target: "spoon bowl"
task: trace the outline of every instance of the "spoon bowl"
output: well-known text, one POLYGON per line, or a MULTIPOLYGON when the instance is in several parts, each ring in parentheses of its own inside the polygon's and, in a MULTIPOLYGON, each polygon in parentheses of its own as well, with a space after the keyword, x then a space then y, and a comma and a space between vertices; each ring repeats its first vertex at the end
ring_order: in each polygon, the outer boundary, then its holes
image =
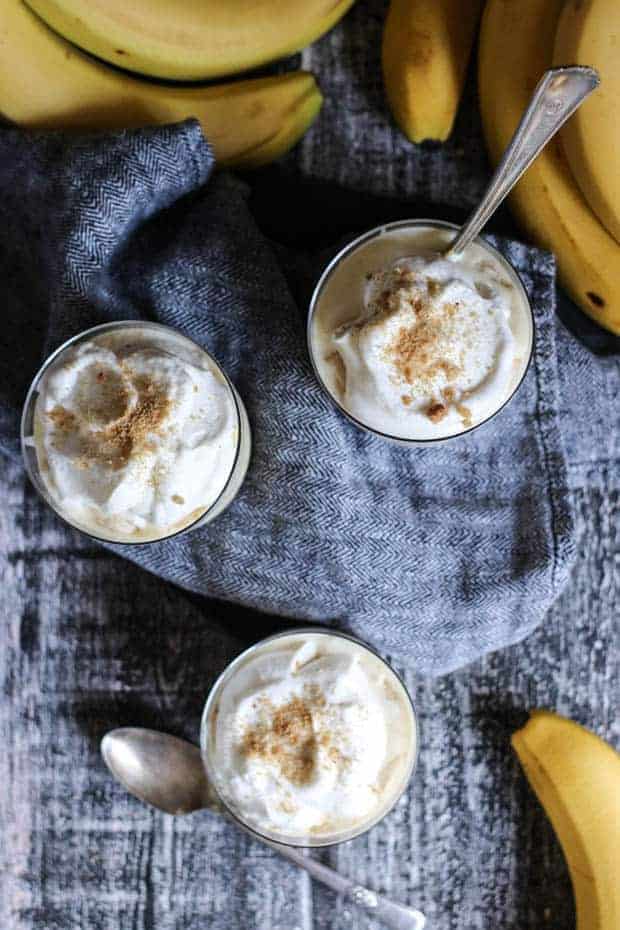
POLYGON ((198 747, 184 740, 148 729, 127 727, 111 731, 104 736, 101 745, 101 753, 106 764, 116 779, 125 787, 128 792, 143 802, 167 813, 175 815, 184 815, 216 804, 208 785, 198 747))

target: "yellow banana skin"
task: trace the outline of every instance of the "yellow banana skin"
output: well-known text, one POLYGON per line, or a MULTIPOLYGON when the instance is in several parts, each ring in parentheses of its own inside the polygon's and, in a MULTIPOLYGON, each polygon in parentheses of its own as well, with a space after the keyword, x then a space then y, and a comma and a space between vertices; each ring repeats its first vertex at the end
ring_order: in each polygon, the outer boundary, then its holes
POLYGON ((569 868, 575 896, 578 930, 617 930, 620 925, 620 755, 608 744, 591 732, 571 721, 548 711, 536 711, 524 728, 513 734, 512 743, 532 787, 550 819, 560 843, 569 868))
POLYGON ((18 125, 36 128, 88 129, 127 128, 174 122, 193 116, 199 119, 220 163, 232 167, 256 167, 280 157, 299 140, 319 112, 322 98, 313 76, 305 71, 275 77, 204 87, 163 86, 126 75, 85 55, 54 33, 19 0, 3 0, 0 4, 0 115, 18 125))
POLYGON ((54 0, 26 0, 29 6, 53 29, 78 46, 118 66, 147 75, 176 80, 196 80, 224 76, 247 70, 299 51, 331 28, 347 11, 354 0, 204 0, 54 0))
POLYGON ((554 53, 554 63, 589 64, 599 71, 601 79, 600 87, 577 111, 562 130, 562 144, 573 174, 592 209, 616 240, 620 243, 620 172, 618 168, 618 153, 620 149, 620 47, 618 43, 620 35, 620 3, 616 0, 568 0, 562 11, 557 30, 554 53))
POLYGON ((462 93, 466 69, 483 0, 391 0, 383 33, 382 60, 385 91, 391 110, 400 129, 411 141, 417 143, 429 139, 444 141, 450 135, 462 93))
MULTIPOLYGON (((577 304, 596 321, 613 332, 620 334, 620 247, 594 214, 575 182, 561 149, 559 139, 554 139, 541 153, 510 194, 511 206, 520 224, 533 241, 556 254, 560 282, 577 304)), ((497 163, 509 141, 541 75, 551 64, 555 34, 563 0, 488 0, 481 23, 479 55, 479 95, 484 135, 492 162, 497 163)))

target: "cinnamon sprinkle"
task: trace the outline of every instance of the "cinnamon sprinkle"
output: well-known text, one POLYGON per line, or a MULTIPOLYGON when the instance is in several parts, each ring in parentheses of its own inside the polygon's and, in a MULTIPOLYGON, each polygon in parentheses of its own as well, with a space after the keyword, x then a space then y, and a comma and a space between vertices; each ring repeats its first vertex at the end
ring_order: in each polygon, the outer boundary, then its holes
MULTIPOLYGON (((142 377, 134 381, 138 394, 137 402, 129 408, 127 390, 117 378, 110 379, 108 392, 104 389, 94 403, 86 409, 91 426, 95 422, 104 424, 91 432, 80 431, 80 424, 75 414, 59 404, 48 413, 57 431, 53 441, 59 448, 72 442, 76 467, 87 468, 93 465, 105 465, 115 470, 125 467, 130 458, 154 450, 148 438, 158 433, 170 410, 171 401, 162 385, 150 378, 142 377)), ((108 377, 105 371, 100 371, 95 376, 97 383, 105 386, 108 377)))
POLYGON ((419 380, 429 382, 442 371, 449 380, 454 380, 460 372, 460 367, 446 359, 436 357, 442 350, 446 342, 445 320, 441 315, 432 312, 427 303, 418 298, 414 303, 415 319, 411 325, 402 326, 388 350, 395 368, 402 378, 409 383, 419 380))
MULTIPOLYGON (((377 301, 378 313, 374 319, 378 321, 408 305, 412 311, 411 322, 401 326, 386 351, 386 357, 403 383, 431 395, 439 389, 444 396, 443 401, 434 401, 425 413, 434 423, 442 420, 448 413, 450 383, 456 381, 462 370, 461 365, 443 355, 450 348, 450 332, 454 325, 453 320, 459 308, 454 304, 446 304, 439 308, 429 301, 440 287, 439 282, 430 282, 426 293, 420 290, 411 294, 411 289, 398 280, 396 289, 392 291, 384 290, 377 301), (449 383, 442 392, 437 383, 442 378, 449 383)), ((412 403, 410 395, 405 393, 400 397, 403 404, 408 407, 412 403)))
POLYGON ((58 431, 62 431, 64 432, 73 430, 75 428, 76 420, 75 415, 70 411, 60 405, 56 405, 48 414, 49 417, 58 431))
POLYGON ((331 744, 332 737, 329 731, 320 730, 326 702, 323 694, 317 686, 304 688, 302 696, 294 696, 287 703, 275 707, 268 701, 263 702, 260 720, 244 732, 239 749, 244 756, 258 758, 275 765, 285 779, 297 786, 308 784, 314 776, 318 762, 319 747, 325 750, 332 761, 336 763, 338 751, 331 744))
POLYGON ((448 413, 448 409, 446 405, 442 403, 435 403, 427 408, 426 415, 432 422, 437 423, 444 419, 448 413))

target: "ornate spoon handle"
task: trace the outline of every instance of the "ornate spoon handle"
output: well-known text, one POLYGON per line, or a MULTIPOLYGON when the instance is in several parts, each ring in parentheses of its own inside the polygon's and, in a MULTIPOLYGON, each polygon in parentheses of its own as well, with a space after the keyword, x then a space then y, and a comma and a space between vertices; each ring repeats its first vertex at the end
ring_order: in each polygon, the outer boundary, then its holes
POLYGON ((457 256, 474 239, 509 192, 551 138, 599 83, 598 73, 590 67, 574 66, 549 69, 544 73, 506 151, 491 180, 482 201, 469 218, 446 251, 446 256, 457 256))
POLYGON ((392 902, 372 891, 344 877, 315 859, 293 848, 276 843, 266 841, 269 846, 310 874, 315 879, 338 893, 342 894, 359 907, 371 914, 392 930, 423 930, 427 919, 420 911, 392 902))

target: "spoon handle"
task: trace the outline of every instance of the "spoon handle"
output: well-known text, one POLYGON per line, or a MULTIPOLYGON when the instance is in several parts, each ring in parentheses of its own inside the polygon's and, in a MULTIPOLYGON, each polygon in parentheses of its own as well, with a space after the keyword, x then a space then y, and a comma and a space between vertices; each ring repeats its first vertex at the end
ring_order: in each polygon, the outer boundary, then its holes
POLYGON ((461 253, 477 235, 490 217, 546 144, 585 99, 599 84, 599 74, 591 67, 575 66, 555 68, 546 71, 536 88, 534 94, 494 175, 480 204, 471 215, 445 254, 454 257, 461 253))
POLYGON ((381 922, 392 930, 423 930, 427 919, 420 911, 392 902, 378 894, 344 877, 317 860, 293 848, 269 841, 266 841, 269 846, 310 874, 315 879, 345 897, 381 922))

